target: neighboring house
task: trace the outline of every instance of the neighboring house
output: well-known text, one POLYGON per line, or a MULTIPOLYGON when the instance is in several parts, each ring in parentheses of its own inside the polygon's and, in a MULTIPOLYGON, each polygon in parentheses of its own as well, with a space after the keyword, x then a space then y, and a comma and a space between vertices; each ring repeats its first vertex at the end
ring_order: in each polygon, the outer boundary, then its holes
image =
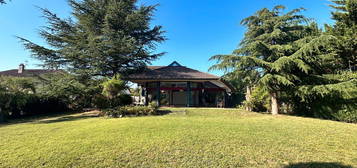
POLYGON ((18 68, 19 69, 15 69, 4 71, 0 71, 0 76, 4 76, 21 77, 33 77, 41 75, 50 73, 61 72, 61 70, 54 70, 36 69, 25 69, 25 65, 24 64, 20 64, 18 68))
POLYGON ((228 107, 229 103, 230 95, 233 89, 233 87, 219 77, 214 75, 202 72, 182 66, 176 61, 167 66, 148 66, 143 72, 131 75, 126 78, 125 79, 138 84, 142 90, 142 95, 144 98, 144 104, 147 105, 151 102, 157 102, 161 106, 175 106, 198 107, 228 107))

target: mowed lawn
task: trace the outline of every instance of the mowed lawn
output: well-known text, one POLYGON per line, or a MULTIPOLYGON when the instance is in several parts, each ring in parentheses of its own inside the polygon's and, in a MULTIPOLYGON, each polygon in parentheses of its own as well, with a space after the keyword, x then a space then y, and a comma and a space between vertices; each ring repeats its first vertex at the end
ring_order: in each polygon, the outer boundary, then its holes
POLYGON ((136 167, 288 167, 357 167, 357 125, 331 121, 289 116, 273 116, 266 114, 253 113, 232 109, 199 109, 169 108, 174 112, 161 116, 139 117, 111 119, 100 117, 93 117, 88 114, 65 115, 49 118, 0 125, 0 167, 136 167))

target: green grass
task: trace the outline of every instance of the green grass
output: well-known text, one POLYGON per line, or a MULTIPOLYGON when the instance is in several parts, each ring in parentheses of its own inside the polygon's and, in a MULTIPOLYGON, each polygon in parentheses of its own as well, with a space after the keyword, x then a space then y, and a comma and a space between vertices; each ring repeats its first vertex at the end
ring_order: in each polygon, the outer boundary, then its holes
POLYGON ((66 115, 52 118, 32 120, 28 122, 0 125, 0 167, 152 167, 312 167, 357 166, 357 125, 331 121, 289 116, 274 116, 235 110, 209 109, 169 109, 175 112, 166 115, 145 117, 112 119, 86 116, 86 114, 66 115))

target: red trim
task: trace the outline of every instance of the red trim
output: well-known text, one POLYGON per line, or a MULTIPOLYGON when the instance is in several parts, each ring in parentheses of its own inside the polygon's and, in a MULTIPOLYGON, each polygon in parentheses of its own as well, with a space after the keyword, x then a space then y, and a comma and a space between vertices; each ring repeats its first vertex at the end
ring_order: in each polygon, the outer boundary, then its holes
MULTIPOLYGON (((202 90, 209 91, 223 91, 226 89, 220 88, 192 88, 191 91, 198 91, 202 90)), ((169 90, 178 91, 180 90, 187 91, 187 88, 181 87, 163 87, 159 89, 162 90, 169 90)), ((147 90, 152 91, 158 90, 155 88, 147 88, 147 90)))

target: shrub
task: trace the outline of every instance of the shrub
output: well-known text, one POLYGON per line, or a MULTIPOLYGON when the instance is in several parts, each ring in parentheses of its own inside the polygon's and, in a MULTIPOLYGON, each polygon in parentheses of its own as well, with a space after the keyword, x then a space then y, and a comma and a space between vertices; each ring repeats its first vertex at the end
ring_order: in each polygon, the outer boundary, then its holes
POLYGON ((352 123, 357 123, 357 105, 353 105, 356 107, 353 108, 344 107, 340 110, 339 110, 335 113, 331 115, 333 116, 335 120, 340 121, 342 121, 352 123))
POLYGON ((110 103, 109 99, 104 96, 101 94, 97 94, 93 96, 92 101, 92 106, 96 108, 103 109, 111 108, 110 107, 110 103))
POLYGON ((84 84, 75 76, 64 73, 56 73, 54 74, 49 74, 38 77, 28 78, 6 77, 0 77, 0 107, 2 115, 1 116, 3 121, 5 117, 12 119, 19 118, 25 116, 29 116, 47 113, 55 113, 73 110, 80 110, 85 107, 92 107, 92 95, 99 94, 101 90, 95 82, 84 84))
POLYGON ((341 98, 331 97, 326 98, 322 99, 314 104, 311 108, 311 112, 313 115, 313 117, 317 117, 320 118, 333 120, 346 122, 353 123, 357 123, 357 104, 355 99, 349 100, 345 100, 341 98))
POLYGON ((133 99, 132 99, 131 95, 125 94, 123 94, 118 97, 118 98, 121 106, 125 106, 130 105, 133 103, 133 99))
POLYGON ((91 99, 88 93, 92 91, 92 87, 84 84, 79 81, 77 77, 69 74, 61 73, 46 75, 41 78, 42 85, 38 90, 38 94, 45 97, 53 98, 59 100, 64 103, 67 104, 68 108, 75 110, 79 110, 85 107, 89 107, 91 103, 91 99))
POLYGON ((127 84, 125 81, 121 80, 121 79, 120 75, 115 75, 113 78, 105 80, 105 81, 100 84, 102 88, 102 95, 107 99, 108 103, 108 105, 103 105, 111 108, 128 105, 132 104, 133 100, 132 100, 131 96, 124 93, 125 89, 128 89, 127 84))
POLYGON ((249 107, 254 111, 258 112, 262 112, 269 111, 270 109, 270 104, 269 93, 261 87, 255 87, 252 92, 251 96, 251 100, 249 101, 244 101, 243 104, 244 106, 248 106, 249 107))
POLYGON ((3 119, 6 118, 11 119, 20 118, 26 116, 31 116, 48 113, 54 113, 67 111, 69 110, 66 104, 60 100, 55 98, 47 97, 42 97, 38 95, 34 94, 27 94, 19 92, 15 92, 17 93, 6 93, 0 94, 0 108, 2 112, 3 119))
POLYGON ((156 115, 157 113, 157 108, 152 106, 122 106, 124 107, 120 107, 109 109, 103 110, 103 115, 110 117, 117 118, 123 117, 126 116, 139 116, 156 115))
POLYGON ((124 89, 125 91, 126 87, 127 89, 126 82, 122 80, 121 79, 120 75, 116 75, 111 79, 109 79, 104 82, 101 84, 103 88, 102 93, 105 96, 110 99, 113 99, 120 95, 124 89))

